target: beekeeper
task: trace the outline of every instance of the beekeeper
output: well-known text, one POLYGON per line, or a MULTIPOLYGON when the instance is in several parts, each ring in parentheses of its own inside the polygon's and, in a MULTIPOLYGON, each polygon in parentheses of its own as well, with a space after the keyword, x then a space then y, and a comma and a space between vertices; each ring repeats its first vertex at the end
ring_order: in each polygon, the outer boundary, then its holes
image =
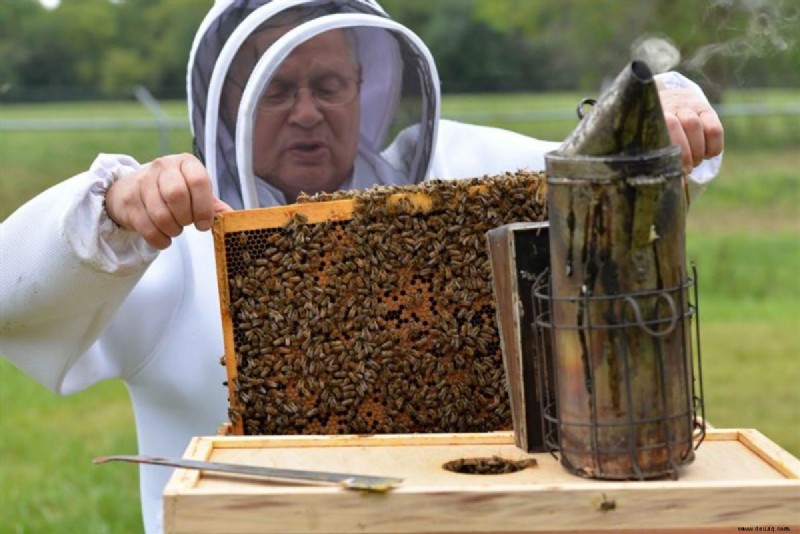
MULTIPOLYGON (((390 19, 374 0, 217 0, 204 20, 193 43, 188 68, 188 102, 196 155, 171 155, 141 165, 130 156, 100 154, 89 170, 48 189, 21 207, 3 223, 0 237, 2 276, 0 283, 0 353, 59 395, 74 393, 107 378, 120 378, 126 383, 134 407, 140 454, 174 457, 182 455, 191 436, 212 434, 227 418, 226 370, 218 363, 223 347, 212 237, 208 230, 216 211, 293 203, 298 194, 416 183, 429 178, 467 178, 521 169, 542 170, 544 153, 558 146, 506 131, 439 120, 439 82, 431 54, 415 34, 390 19)), ((675 73, 660 77, 662 101, 672 140, 681 146, 685 165, 697 166, 692 175, 694 187, 702 187, 717 171, 723 140, 721 123, 697 87, 675 73)), ((160 532, 161 494, 170 472, 162 467, 141 467, 142 514, 148 533, 160 532)))

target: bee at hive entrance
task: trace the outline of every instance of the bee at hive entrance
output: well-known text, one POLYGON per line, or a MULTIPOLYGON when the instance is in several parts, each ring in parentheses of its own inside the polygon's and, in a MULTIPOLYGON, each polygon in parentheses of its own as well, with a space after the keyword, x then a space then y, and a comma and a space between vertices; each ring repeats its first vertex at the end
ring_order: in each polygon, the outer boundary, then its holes
POLYGON ((512 222, 545 220, 544 176, 528 172, 460 181, 436 181, 408 187, 389 187, 300 198, 297 205, 229 213, 216 220, 214 229, 226 350, 230 417, 236 434, 365 434, 437 432, 483 432, 511 428, 511 418, 496 318, 486 231, 512 222))

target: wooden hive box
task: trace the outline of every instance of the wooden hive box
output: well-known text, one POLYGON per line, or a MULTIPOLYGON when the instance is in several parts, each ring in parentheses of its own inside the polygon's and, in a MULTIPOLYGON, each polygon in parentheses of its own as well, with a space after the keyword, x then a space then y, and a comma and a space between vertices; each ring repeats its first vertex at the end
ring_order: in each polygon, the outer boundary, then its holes
POLYGON ((800 462, 755 430, 709 430, 693 464, 683 468, 679 480, 615 482, 582 479, 568 474, 549 453, 526 453, 514 445, 512 433, 340 436, 223 436, 194 438, 184 458, 220 462, 401 477, 405 481, 387 493, 367 493, 328 486, 277 484, 260 480, 179 469, 174 472, 164 492, 164 524, 166 533, 274 533, 287 534, 513 532, 736 532, 737 527, 770 526, 800 529, 800 462), (442 464, 461 459, 496 457, 517 461, 535 459, 535 464, 513 473, 493 475, 462 474, 444 470, 442 464))
POLYGON ((511 417, 495 310, 491 268, 486 241, 486 231, 512 222, 545 220, 545 180, 542 174, 519 173, 471 180, 429 182, 416 186, 383 188, 311 198, 295 205, 226 213, 215 219, 214 231, 229 393, 230 419, 236 434, 259 435, 312 434, 359 434, 479 432, 511 429, 511 417))

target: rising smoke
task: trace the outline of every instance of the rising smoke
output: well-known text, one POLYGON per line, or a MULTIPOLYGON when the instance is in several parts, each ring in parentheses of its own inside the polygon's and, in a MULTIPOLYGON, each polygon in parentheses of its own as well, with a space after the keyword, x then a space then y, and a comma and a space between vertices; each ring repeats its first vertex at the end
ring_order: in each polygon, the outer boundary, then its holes
POLYGON ((700 27, 695 32, 705 35, 714 42, 702 45, 689 52, 683 61, 678 46, 666 35, 645 35, 635 40, 631 46, 631 58, 645 61, 654 73, 663 72, 679 66, 686 71, 691 71, 706 76, 704 71, 709 61, 719 56, 736 59, 740 67, 746 61, 754 58, 765 57, 787 51, 795 46, 800 32, 796 31, 800 23, 800 2, 792 0, 709 0, 706 15, 699 20, 700 27))
MULTIPOLYGON (((738 10, 748 14, 744 27, 739 29, 740 36, 731 39, 724 42, 709 44, 701 47, 690 56, 684 63, 685 68, 696 71, 701 71, 709 60, 717 55, 746 59, 762 57, 786 51, 796 44, 788 31, 798 25, 798 14, 796 2, 790 10, 783 2, 774 0, 712 0, 712 6, 723 8, 732 15, 738 10)), ((721 29, 737 30, 737 28, 724 28, 732 17, 721 22, 721 29)))
POLYGON ((661 35, 647 35, 639 38, 631 45, 631 55, 633 60, 642 60, 648 65, 654 74, 668 71, 680 64, 681 56, 679 49, 669 37, 661 35))

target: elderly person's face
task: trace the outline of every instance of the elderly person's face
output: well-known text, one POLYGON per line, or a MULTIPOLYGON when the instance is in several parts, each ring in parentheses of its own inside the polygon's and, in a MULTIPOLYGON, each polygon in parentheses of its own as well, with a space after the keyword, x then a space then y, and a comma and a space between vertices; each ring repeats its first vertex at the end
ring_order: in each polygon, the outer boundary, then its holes
MULTIPOLYGON (((259 103, 253 136, 253 167, 256 175, 284 192, 290 202, 300 193, 333 192, 351 175, 357 150, 360 118, 360 109, 358 97, 360 70, 345 31, 333 30, 319 35, 294 49, 280 67, 264 92, 259 103)), ((234 65, 232 75, 242 81, 234 65)), ((275 38, 274 34, 262 37, 271 41, 275 38)))

